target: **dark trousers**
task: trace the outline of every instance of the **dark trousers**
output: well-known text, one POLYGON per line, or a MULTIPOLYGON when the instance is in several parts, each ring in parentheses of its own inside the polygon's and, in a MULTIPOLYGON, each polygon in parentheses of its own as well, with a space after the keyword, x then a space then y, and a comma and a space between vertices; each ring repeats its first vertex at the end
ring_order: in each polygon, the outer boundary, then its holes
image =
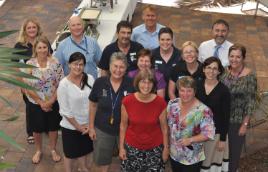
POLYGON ((31 127, 29 121, 30 121, 29 118, 30 118, 29 115, 30 114, 29 109, 29 101, 26 95, 23 94, 23 99, 25 103, 25 108, 26 112, 25 110, 26 122, 26 131, 28 136, 33 136, 32 128, 31 127))
POLYGON ((240 154, 241 156, 242 149, 245 143, 245 136, 239 136, 238 134, 241 124, 230 124, 229 127, 228 135, 229 139, 229 172, 236 172, 239 166, 240 154))
POLYGON ((173 172, 200 172, 201 164, 202 166, 202 161, 191 165, 185 165, 173 160, 174 159, 170 158, 171 167, 173 172))

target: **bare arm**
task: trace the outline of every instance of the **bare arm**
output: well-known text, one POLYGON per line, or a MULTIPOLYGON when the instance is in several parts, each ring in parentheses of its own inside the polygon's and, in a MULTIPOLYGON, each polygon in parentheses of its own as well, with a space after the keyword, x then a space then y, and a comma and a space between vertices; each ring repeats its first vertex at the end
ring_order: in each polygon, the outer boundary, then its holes
POLYGON ((168 88, 168 92, 170 100, 177 98, 176 97, 175 93, 176 89, 176 85, 174 81, 170 80, 169 81, 168 88))
POLYGON ((167 113, 166 108, 161 114, 159 117, 160 125, 162 131, 163 139, 163 143, 164 147, 163 151, 162 156, 163 161, 166 162, 168 160, 169 154, 169 143, 168 134, 169 136, 168 130, 167 117, 167 113))
POLYGON ((126 155, 126 151, 124 147, 125 139, 126 132, 128 125, 128 115, 124 106, 123 104, 121 107, 121 115, 120 132, 119 149, 119 157, 123 160, 125 160, 127 158, 126 155))
POLYGON ((74 119, 76 118, 69 118, 71 117, 64 116, 68 121, 70 124, 74 126, 76 130, 82 132, 80 133, 84 134, 88 133, 88 126, 86 125, 81 125, 74 119))
POLYGON ((161 89, 157 90, 157 95, 163 98, 165 98, 165 89, 161 89))
POLYGON ((89 112, 89 135, 92 140, 95 140, 96 138, 96 134, 94 126, 94 123, 96 114, 97 106, 98 104, 95 102, 90 101, 89 104, 89 109, 90 107, 89 112))

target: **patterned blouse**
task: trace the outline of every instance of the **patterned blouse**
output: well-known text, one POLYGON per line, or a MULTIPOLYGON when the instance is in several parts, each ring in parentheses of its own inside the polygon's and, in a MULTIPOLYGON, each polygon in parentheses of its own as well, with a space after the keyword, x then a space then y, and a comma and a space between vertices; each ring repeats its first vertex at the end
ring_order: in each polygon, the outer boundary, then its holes
POLYGON ((200 102, 197 106, 192 107, 192 108, 184 118, 181 117, 181 111, 179 106, 180 98, 175 98, 177 99, 170 100, 168 104, 167 110, 168 114, 168 124, 170 131, 170 155, 172 159, 182 164, 187 165, 191 165, 199 162, 204 160, 205 158, 203 147, 203 143, 201 142, 197 143, 193 143, 188 146, 183 146, 178 142, 184 138, 188 138, 197 135, 201 133, 206 137, 210 139, 214 139, 215 133, 215 129, 213 121, 212 112, 207 106, 200 102))
MULTIPOLYGON (((48 59, 46 68, 40 68, 36 58, 32 58, 26 62, 28 64, 38 67, 36 68, 29 68, 25 69, 25 72, 33 75, 34 76, 38 77, 40 79, 25 79, 25 82, 31 86, 37 89, 36 94, 43 100, 48 100, 52 97, 56 90, 58 86, 60 81, 64 76, 63 70, 61 64, 53 57, 48 59)), ((29 95, 28 98, 32 103, 36 104, 36 103, 29 95)))
POLYGON ((243 122, 243 118, 248 115, 250 116, 252 115, 255 108, 256 102, 257 84, 256 75, 253 73, 248 74, 248 75, 237 78, 236 78, 229 73, 231 72, 226 71, 221 78, 221 81, 228 87, 231 94, 231 104, 230 119, 230 123, 236 123, 240 124, 243 122))

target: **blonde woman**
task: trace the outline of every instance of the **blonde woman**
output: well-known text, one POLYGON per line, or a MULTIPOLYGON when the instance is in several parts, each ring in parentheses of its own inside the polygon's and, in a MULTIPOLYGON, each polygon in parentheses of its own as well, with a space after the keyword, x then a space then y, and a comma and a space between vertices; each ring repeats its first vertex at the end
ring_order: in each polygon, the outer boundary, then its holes
MULTIPOLYGON (((32 48, 35 41, 42 33, 42 30, 38 21, 34 18, 29 18, 25 20, 24 21, 20 29, 19 36, 17 42, 14 47, 14 48, 21 49, 25 49, 25 51, 18 54, 24 55, 30 57, 28 58, 32 57, 32 48)), ((23 98, 24 101, 26 106, 26 123, 27 141, 30 144, 34 144, 34 139, 32 129, 29 123, 29 101, 26 96, 24 90, 22 90, 23 98)), ((25 63, 26 63, 28 59, 26 59, 22 61, 25 63)), ((50 52, 52 52, 50 45, 49 46, 50 52)))
POLYGON ((58 104, 56 100, 56 92, 59 82, 63 77, 63 70, 61 66, 56 59, 52 57, 49 51, 49 42, 46 37, 40 36, 36 41, 33 47, 33 57, 26 63, 37 67, 35 68, 27 69, 26 72, 41 79, 33 80, 28 79, 24 81, 35 88, 36 88, 36 91, 29 90, 25 91, 29 100, 29 121, 32 128, 34 139, 35 139, 36 151, 32 158, 32 163, 36 164, 40 162, 42 154, 42 137, 41 133, 48 131, 52 160, 57 163, 61 158, 55 150, 57 141, 58 131, 60 127, 59 124, 61 118, 59 114, 59 109, 58 104))

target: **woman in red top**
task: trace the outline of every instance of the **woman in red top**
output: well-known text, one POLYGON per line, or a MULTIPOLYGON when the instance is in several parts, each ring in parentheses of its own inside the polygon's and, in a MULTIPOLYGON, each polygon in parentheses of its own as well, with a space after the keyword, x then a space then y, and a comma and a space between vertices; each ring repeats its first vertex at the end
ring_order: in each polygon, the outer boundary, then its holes
POLYGON ((168 130, 166 116, 166 103, 164 99, 155 94, 156 86, 156 81, 153 74, 149 69, 138 73, 135 78, 134 83, 137 92, 124 98, 122 102, 121 113, 120 136, 119 155, 122 160, 121 169, 123 172, 132 171, 153 171, 164 172, 164 162, 167 161, 169 155, 168 136, 168 130))

